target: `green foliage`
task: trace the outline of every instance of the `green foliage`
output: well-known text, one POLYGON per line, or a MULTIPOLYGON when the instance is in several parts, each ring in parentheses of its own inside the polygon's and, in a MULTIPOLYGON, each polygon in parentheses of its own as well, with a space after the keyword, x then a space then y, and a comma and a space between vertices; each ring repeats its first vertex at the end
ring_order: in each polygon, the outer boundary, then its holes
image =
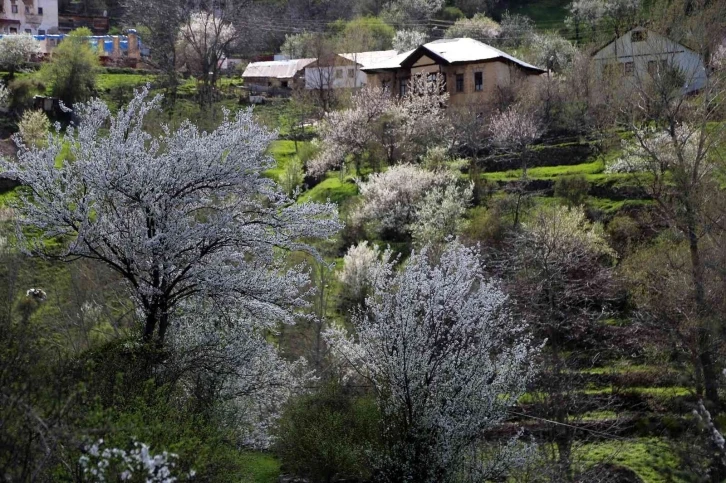
POLYGON ((554 192, 555 196, 563 198, 568 206, 578 206, 583 204, 587 197, 590 185, 586 178, 582 174, 578 175, 564 176, 556 179, 554 192))
POLYGON ((334 475, 340 478, 365 478, 368 473, 366 458, 366 451, 371 449, 376 442, 380 416, 373 399, 346 394, 343 388, 337 385, 327 385, 314 394, 301 397, 288 405, 279 422, 278 429, 279 439, 275 448, 280 457, 285 468, 297 475, 309 477, 311 482, 329 483, 334 475))
POLYGON ((377 17, 368 16, 370 17, 361 17, 348 21, 339 20, 331 24, 333 31, 336 32, 337 42, 341 49, 346 52, 360 52, 391 49, 392 45, 392 41, 395 34, 395 29, 377 17))
POLYGON ((291 159, 286 165, 283 172, 280 180, 280 184, 282 188, 288 196, 293 196, 293 195, 303 182, 304 178, 303 164, 297 156, 291 159))
POLYGON ((604 461, 610 461, 631 469, 646 483, 665 483, 673 481, 672 477, 678 475, 679 461, 666 441, 656 438, 644 438, 630 441, 610 441, 587 444, 578 449, 579 456, 586 462, 593 463, 604 461))
POLYGON ((69 106, 88 99, 93 95, 96 89, 96 81, 100 65, 97 53, 85 38, 93 34, 86 28, 81 28, 72 32, 55 48, 51 61, 42 66, 41 75, 51 86, 52 95, 61 99, 69 106))
POLYGON ((24 76, 17 76, 9 85, 10 93, 10 100, 9 105, 12 110, 21 110, 32 107, 34 95, 45 94, 46 86, 42 81, 34 77, 24 76))
POLYGON ((634 243, 636 243, 642 237, 640 227, 636 221, 630 216, 624 214, 615 216, 607 225, 606 230, 613 246, 620 255, 623 255, 629 251, 634 243))
POLYGON ((486 208, 481 206, 471 209, 467 215, 469 221, 463 233, 465 237, 473 241, 481 242, 485 246, 496 246, 503 242, 506 235, 509 224, 504 221, 502 216, 498 209, 494 208, 486 208))
POLYGON ((308 201, 323 202, 329 200, 335 203, 340 204, 346 200, 358 194, 358 187, 352 180, 348 179, 341 181, 340 176, 336 173, 329 173, 325 180, 306 192, 300 197, 300 201, 304 202, 308 201))
POLYGON ((27 110, 23 115, 18 125, 20 135, 26 146, 43 148, 47 143, 47 136, 51 126, 50 121, 45 113, 40 110, 27 110))
MULTIPOLYGON (((589 175, 600 174, 604 169, 604 163, 600 160, 596 160, 592 162, 575 165, 549 166, 545 166, 530 168, 527 171, 528 177, 532 179, 545 179, 563 176, 586 175, 588 180, 592 179, 589 175)), ((490 180, 515 180, 520 179, 522 174, 521 170, 509 170, 507 171, 496 171, 482 174, 482 176, 490 180)), ((601 175, 601 177, 606 177, 609 175, 601 175)))
POLYGON ((467 17, 462 10, 454 6, 445 6, 437 15, 437 17, 443 20, 450 21, 456 21, 460 19, 467 17))
POLYGON ((242 479, 238 483, 277 483, 281 471, 279 461, 271 455, 265 453, 255 452, 247 452, 240 455, 238 459, 242 468, 242 479))

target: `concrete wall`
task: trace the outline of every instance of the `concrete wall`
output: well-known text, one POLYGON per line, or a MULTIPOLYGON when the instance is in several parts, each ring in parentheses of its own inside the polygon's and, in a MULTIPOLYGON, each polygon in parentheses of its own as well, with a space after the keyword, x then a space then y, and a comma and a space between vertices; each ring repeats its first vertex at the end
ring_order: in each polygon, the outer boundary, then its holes
POLYGON ((409 80, 412 75, 423 75, 435 73, 445 74, 447 87, 450 97, 449 104, 456 106, 464 106, 474 104, 483 104, 496 100, 500 88, 509 87, 515 75, 524 75, 528 82, 536 82, 540 75, 527 75, 523 70, 501 61, 492 61, 448 66, 436 64, 430 59, 423 57, 409 70, 401 69, 395 72, 370 73, 369 77, 371 86, 386 87, 393 93, 398 95, 401 91, 401 85, 409 80), (456 78, 457 74, 463 75, 463 91, 456 91, 456 78), (475 88, 476 73, 482 73, 482 89, 478 91, 475 88))
POLYGON ((702 58, 694 51, 655 32, 642 28, 636 28, 602 48, 592 57, 597 72, 601 77, 605 76, 609 69, 614 69, 613 75, 614 81, 618 82, 625 88, 648 82, 666 67, 677 67, 684 76, 684 92, 692 92, 704 87, 707 78, 704 64, 702 58))
POLYGON ((317 62, 312 64, 305 68, 305 87, 308 89, 318 89, 322 87, 326 89, 347 89, 363 87, 369 83, 368 75, 360 70, 360 65, 352 61, 337 56, 334 60, 326 62, 317 62))

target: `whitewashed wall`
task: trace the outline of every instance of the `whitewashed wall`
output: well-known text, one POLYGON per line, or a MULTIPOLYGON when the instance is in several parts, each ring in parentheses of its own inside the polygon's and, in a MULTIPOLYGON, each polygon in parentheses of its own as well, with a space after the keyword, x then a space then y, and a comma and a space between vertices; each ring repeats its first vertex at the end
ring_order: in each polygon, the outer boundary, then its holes
POLYGON ((677 66, 685 76, 684 91, 691 92, 701 89, 706 83, 706 72, 703 60, 696 52, 655 32, 639 27, 630 31, 601 49, 593 57, 598 73, 603 74, 610 64, 619 63, 623 73, 621 81, 625 87, 634 81, 647 80, 650 75, 648 68, 649 62, 666 62, 671 66, 677 66), (633 64, 629 72, 625 65, 629 63, 633 64), (644 40, 638 42, 638 36, 646 36, 644 40))

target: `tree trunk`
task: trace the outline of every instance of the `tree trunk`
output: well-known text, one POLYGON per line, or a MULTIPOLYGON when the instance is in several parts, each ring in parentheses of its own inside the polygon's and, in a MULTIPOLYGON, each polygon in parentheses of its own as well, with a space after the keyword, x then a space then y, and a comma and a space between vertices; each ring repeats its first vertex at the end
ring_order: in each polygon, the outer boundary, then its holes
POLYGON ((705 396, 711 405, 709 409, 714 416, 718 414, 720 407, 718 392, 718 372, 713 359, 709 330, 704 319, 708 317, 708 307, 706 307, 705 294, 704 266, 701 256, 699 242, 695 227, 695 219, 691 205, 686 202, 687 234, 689 242, 689 249, 692 267, 692 279, 697 312, 699 321, 698 338, 699 361, 702 371, 705 396))

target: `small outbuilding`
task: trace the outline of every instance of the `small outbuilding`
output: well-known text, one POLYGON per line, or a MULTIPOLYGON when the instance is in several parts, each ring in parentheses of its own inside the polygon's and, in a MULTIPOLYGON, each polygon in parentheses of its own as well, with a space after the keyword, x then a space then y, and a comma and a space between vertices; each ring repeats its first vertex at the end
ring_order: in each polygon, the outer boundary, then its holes
POLYGON ((676 73, 682 80, 684 93, 696 92, 706 86, 707 74, 703 58, 695 51, 652 30, 642 27, 635 27, 621 36, 614 39, 593 54, 594 70, 601 79, 610 75, 610 79, 626 88, 633 85, 642 83, 661 75, 676 73))
POLYGON ((242 75, 246 86, 253 92, 260 92, 271 93, 288 91, 298 87, 304 87, 304 71, 305 67, 315 62, 315 59, 295 59, 291 60, 285 60, 254 62, 248 64, 242 75))

